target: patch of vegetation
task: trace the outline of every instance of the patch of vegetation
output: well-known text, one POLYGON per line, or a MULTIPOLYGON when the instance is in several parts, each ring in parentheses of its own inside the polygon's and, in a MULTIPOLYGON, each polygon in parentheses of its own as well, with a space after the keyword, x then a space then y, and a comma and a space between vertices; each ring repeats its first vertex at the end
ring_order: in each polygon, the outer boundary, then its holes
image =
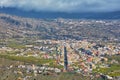
POLYGON ((117 72, 112 72, 108 74, 111 76, 120 76, 120 71, 115 71, 117 72))
POLYGON ((50 64, 47 66, 52 67, 61 68, 59 69, 63 68, 63 66, 57 65, 55 64, 55 60, 51 59, 41 59, 30 56, 30 57, 17 56, 11 55, 7 55, 9 54, 4 55, 0 54, 0 57, 3 58, 17 61, 25 62, 35 64, 37 65, 50 64))
POLYGON ((114 76, 120 76, 120 72, 117 71, 120 71, 120 65, 118 64, 114 64, 112 65, 108 68, 98 68, 93 70, 93 72, 106 74, 107 75, 116 77, 114 76))
POLYGON ((52 59, 40 59, 33 57, 30 56, 30 57, 17 56, 9 55, 0 55, 0 57, 2 57, 8 59, 21 61, 25 62, 32 63, 40 64, 49 63, 53 61, 52 59))
POLYGON ((9 42, 8 47, 14 48, 17 49, 21 49, 25 48, 25 45, 17 43, 18 42, 9 42))
POLYGON ((9 51, 4 54, 15 55, 21 52, 19 51, 9 51))
POLYGON ((41 75, 40 75, 36 77, 31 77, 33 78, 29 80, 40 80, 38 79, 43 80, 90 80, 90 77, 86 76, 84 76, 81 74, 74 73, 68 72, 63 72, 65 73, 61 73, 57 75, 56 74, 54 75, 43 75, 45 76, 41 75))
POLYGON ((115 60, 119 62, 120 64, 120 55, 115 55, 111 56, 107 56, 108 60, 111 60, 109 61, 114 60, 115 60))

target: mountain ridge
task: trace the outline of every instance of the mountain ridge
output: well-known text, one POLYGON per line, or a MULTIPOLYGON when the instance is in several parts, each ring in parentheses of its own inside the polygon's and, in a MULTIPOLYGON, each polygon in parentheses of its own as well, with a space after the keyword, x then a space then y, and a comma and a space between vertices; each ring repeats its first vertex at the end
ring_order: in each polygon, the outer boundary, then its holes
POLYGON ((0 14, 0 37, 3 38, 7 38, 5 37, 12 38, 22 38, 27 36, 28 37, 37 37, 41 39, 55 39, 59 40, 64 39, 73 39, 80 40, 85 38, 92 39, 104 39, 102 40, 115 39, 120 40, 120 20, 95 20, 87 19, 89 20, 81 19, 65 19, 61 18, 57 19, 44 19, 26 18, 17 16, 2 14, 0 14))
POLYGON ((42 12, 30 11, 25 11, 20 9, 14 8, 6 8, 2 7, 4 8, 0 8, 0 13, 4 13, 12 15, 20 16, 23 17, 34 18, 49 19, 61 18, 72 19, 120 19, 120 11, 112 12, 102 12, 100 13, 98 12, 94 13, 96 12, 92 13, 94 12, 79 13, 72 13, 58 12, 48 12, 40 11, 42 12))

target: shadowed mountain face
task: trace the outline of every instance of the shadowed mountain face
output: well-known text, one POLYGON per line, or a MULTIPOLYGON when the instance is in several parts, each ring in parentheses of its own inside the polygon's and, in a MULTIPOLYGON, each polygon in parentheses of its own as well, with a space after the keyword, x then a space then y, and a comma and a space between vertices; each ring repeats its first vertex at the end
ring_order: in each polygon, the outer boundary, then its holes
POLYGON ((19 16, 33 18, 38 18, 47 19, 45 18, 50 19, 60 18, 75 19, 120 19, 120 11, 114 12, 100 12, 96 13, 98 12, 94 13, 93 12, 85 13, 72 13, 58 12, 44 12, 40 11, 42 12, 28 11, 24 11, 19 9, 13 8, 0 8, 0 13, 5 13, 19 16))
POLYGON ((79 40, 84 38, 95 39, 106 39, 104 40, 111 39, 120 39, 120 20, 94 20, 88 19, 90 20, 71 19, 64 19, 60 18, 56 19, 40 19, 26 18, 22 18, 17 16, 13 16, 4 14, 0 14, 0 37, 3 38, 15 38, 28 37, 32 37, 36 36, 42 39, 75 39, 79 40))

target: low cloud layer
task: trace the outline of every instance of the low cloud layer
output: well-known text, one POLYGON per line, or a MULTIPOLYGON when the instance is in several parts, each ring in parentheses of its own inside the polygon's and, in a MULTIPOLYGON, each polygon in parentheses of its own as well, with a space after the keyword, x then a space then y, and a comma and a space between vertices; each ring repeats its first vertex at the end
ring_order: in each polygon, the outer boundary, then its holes
POLYGON ((48 11, 63 12, 105 12, 116 11, 120 11, 120 0, 0 0, 0 6, 3 7, 13 7, 25 10, 43 11, 48 11))

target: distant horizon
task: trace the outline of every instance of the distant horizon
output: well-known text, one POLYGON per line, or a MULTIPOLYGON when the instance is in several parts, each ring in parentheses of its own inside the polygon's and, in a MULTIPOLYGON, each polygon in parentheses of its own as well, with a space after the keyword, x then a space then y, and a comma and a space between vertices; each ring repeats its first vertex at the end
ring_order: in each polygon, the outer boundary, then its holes
POLYGON ((7 7, 9 8, 4 7, 2 8, 0 8, 0 13, 4 13, 12 15, 21 16, 22 17, 35 18, 50 19, 60 18, 75 19, 120 19, 120 11, 112 12, 88 12, 90 13, 86 12, 80 12, 82 13, 78 12, 71 13, 65 12, 58 12, 44 11, 37 11, 39 12, 33 11, 26 11, 19 9, 15 8, 11 8, 7 7))

